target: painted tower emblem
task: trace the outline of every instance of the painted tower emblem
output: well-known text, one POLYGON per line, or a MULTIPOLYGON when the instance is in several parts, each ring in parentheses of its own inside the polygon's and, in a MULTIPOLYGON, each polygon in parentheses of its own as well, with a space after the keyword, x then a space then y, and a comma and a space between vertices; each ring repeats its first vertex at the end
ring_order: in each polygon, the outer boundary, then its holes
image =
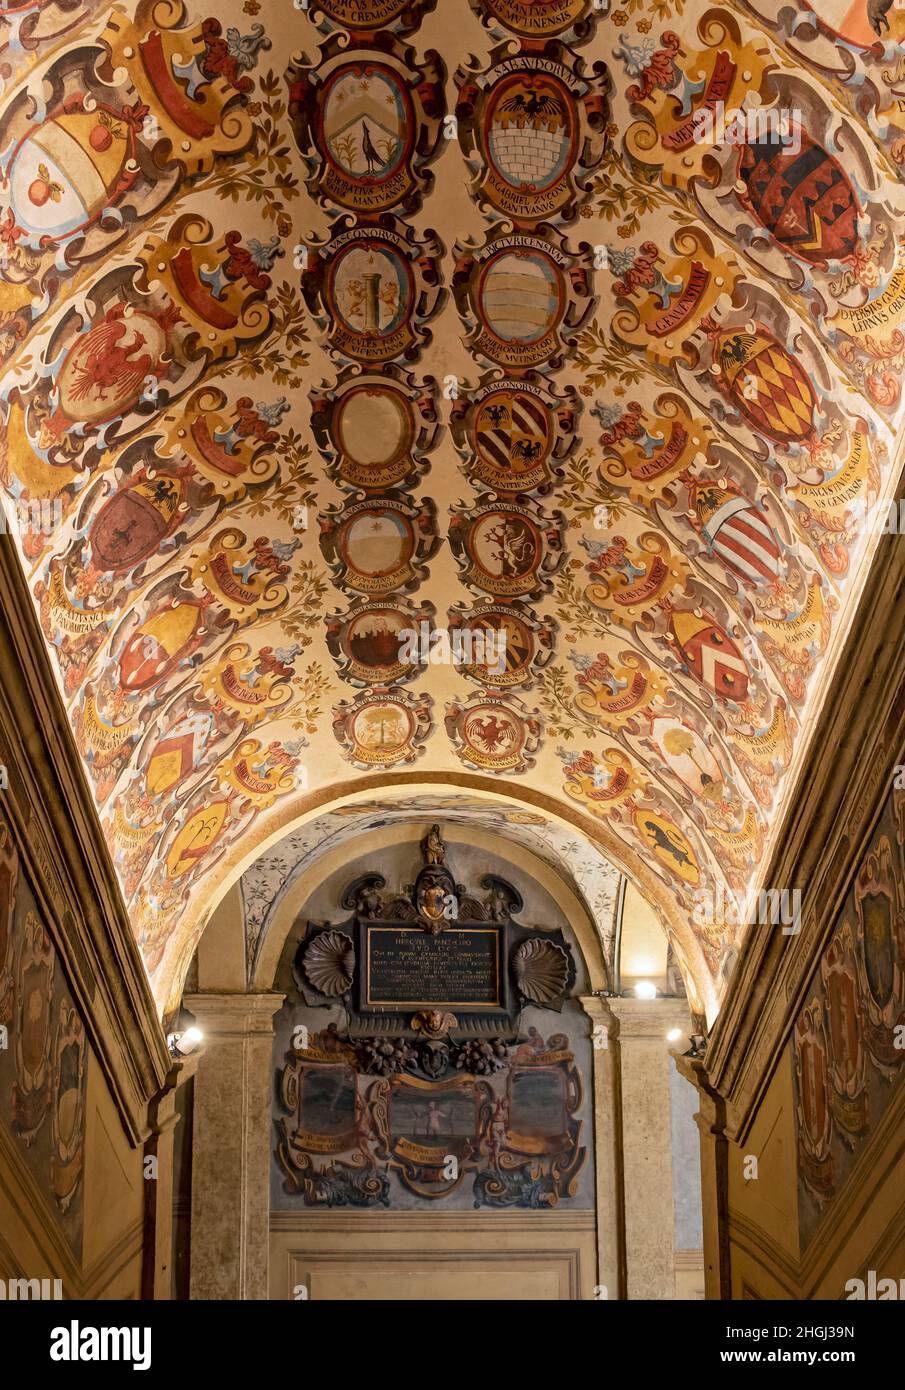
POLYGON ((416 67, 414 51, 385 35, 380 49, 350 52, 337 34, 323 46, 316 66, 297 60, 290 69, 290 111, 298 144, 309 165, 309 191, 324 200, 367 217, 400 205, 409 212, 417 206, 432 177, 423 167, 437 151, 444 108, 444 70, 438 54, 431 49, 416 67))
POLYGON ((303 292, 311 310, 328 332, 329 343, 338 353, 358 361, 375 364, 416 357, 428 335, 422 324, 435 313, 442 299, 436 258, 441 248, 431 232, 421 244, 411 234, 381 227, 353 228, 338 234, 322 247, 309 251, 308 264, 302 279, 303 292))
POLYGON ((358 600, 349 611, 327 619, 327 644, 331 654, 338 663, 342 677, 354 684, 366 686, 385 685, 409 679, 422 672, 422 660, 409 658, 410 634, 430 630, 435 608, 429 604, 423 604, 416 608, 404 601, 389 602, 385 599, 358 600))
POLYGON ((570 67, 545 57, 523 55, 516 59, 502 57, 508 46, 503 44, 491 54, 494 65, 486 73, 461 67, 456 75, 460 91, 456 110, 461 142, 474 174, 473 196, 519 224, 531 225, 555 216, 570 217, 581 185, 574 177, 577 162, 585 171, 600 162, 605 146, 607 77, 603 64, 596 64, 592 78, 584 80, 582 60, 573 57, 570 67))

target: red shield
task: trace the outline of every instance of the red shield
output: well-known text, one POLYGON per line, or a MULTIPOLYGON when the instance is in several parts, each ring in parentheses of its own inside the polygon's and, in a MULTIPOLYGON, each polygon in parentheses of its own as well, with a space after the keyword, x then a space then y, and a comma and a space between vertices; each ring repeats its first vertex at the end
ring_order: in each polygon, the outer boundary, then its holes
POLYGON ((677 612, 672 615, 671 626, 676 643, 687 665, 699 681, 720 697, 735 702, 741 702, 746 698, 749 682, 747 669, 740 650, 724 630, 705 614, 700 617, 688 612, 677 612))
POLYGON ((177 481, 164 475, 158 475, 154 482, 144 482, 121 491, 108 501, 101 510, 90 532, 93 558, 98 569, 116 572, 127 570, 155 553, 175 522, 182 490, 177 481))
POLYGON ((787 146, 774 141, 760 141, 744 145, 739 159, 739 174, 747 189, 747 199, 752 212, 778 243, 808 262, 818 264, 834 259, 843 260, 852 255, 858 243, 857 221, 860 211, 853 187, 837 160, 802 131, 797 131, 802 146, 796 154, 787 146))

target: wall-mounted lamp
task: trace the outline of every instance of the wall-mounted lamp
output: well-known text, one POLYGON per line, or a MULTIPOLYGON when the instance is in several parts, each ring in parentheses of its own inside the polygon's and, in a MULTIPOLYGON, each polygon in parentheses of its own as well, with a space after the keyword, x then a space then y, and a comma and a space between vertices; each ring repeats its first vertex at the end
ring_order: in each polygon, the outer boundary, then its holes
POLYGON ((679 1040, 682 1036, 682 1029, 676 1027, 669 1030, 666 1035, 666 1040, 672 1043, 679 1040))
POLYGON ((182 1007, 178 1012, 174 1021, 174 1031, 167 1035, 167 1045, 171 1056, 175 1058, 182 1058, 191 1055, 204 1040, 204 1035, 202 1031, 197 1025, 195 1018, 188 1010, 182 1007))

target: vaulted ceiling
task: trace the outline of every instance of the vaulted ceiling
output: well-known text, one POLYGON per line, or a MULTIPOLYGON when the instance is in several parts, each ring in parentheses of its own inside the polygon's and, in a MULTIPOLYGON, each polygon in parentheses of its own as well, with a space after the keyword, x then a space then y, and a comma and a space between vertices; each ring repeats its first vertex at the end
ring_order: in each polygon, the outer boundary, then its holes
POLYGON ((905 223, 905 9, 886 0, 828 0, 820 6, 760 0, 720 8, 684 0, 471 0, 302 0, 279 6, 227 0, 215 15, 177 0, 110 7, 92 0, 15 0, 0 14, 0 472, 10 521, 139 944, 161 1007, 174 995, 218 892, 311 808, 420 783, 510 798, 592 838, 657 906, 703 996, 710 998, 738 928, 732 903, 757 886, 859 594, 898 469, 905 279, 898 238, 905 223), (412 660, 400 633, 506 633, 503 661, 435 639, 412 660))

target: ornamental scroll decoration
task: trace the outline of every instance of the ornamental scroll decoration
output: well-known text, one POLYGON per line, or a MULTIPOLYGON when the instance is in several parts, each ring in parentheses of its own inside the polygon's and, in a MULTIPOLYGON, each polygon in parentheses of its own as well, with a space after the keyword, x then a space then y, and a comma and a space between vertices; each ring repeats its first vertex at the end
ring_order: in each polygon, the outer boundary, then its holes
POLYGON ((421 842, 422 864, 413 883, 399 892, 387 891, 386 877, 376 872, 360 875, 347 885, 340 902, 353 916, 341 924, 309 922, 295 959, 294 976, 305 1003, 313 1008, 341 1001, 349 1014, 349 1035, 359 1047, 369 1035, 393 1039, 397 1052, 367 1054, 364 1069, 384 1074, 393 1057, 393 1067, 437 1078, 453 1061, 458 1040, 495 1037, 505 1041, 517 1037, 520 1010, 530 1004, 559 1011, 575 979, 574 959, 561 931, 535 929, 514 921, 524 904, 515 886, 494 875, 483 876, 480 895, 458 882, 446 861, 446 848, 439 826, 434 824, 421 842))
POLYGON ((519 891, 503 877, 484 875, 480 895, 455 880, 439 825, 431 826, 421 843, 422 862, 414 882, 394 893, 381 873, 363 873, 347 885, 340 904, 353 915, 341 924, 309 922, 292 970, 301 998, 308 1007, 342 1006, 346 1017, 310 1037, 306 1028, 297 1031, 276 1081, 281 1110, 276 1155, 288 1192, 300 1194, 307 1205, 342 1206, 390 1205, 391 1171, 409 1191, 422 1198, 449 1197, 471 1174, 475 1206, 547 1207, 573 1194, 586 1151, 580 1144, 581 1081, 567 1035, 560 1033, 545 1040, 535 1026, 522 1027, 522 1010, 528 1007, 560 1010, 575 981, 575 962, 561 931, 533 929, 513 920, 525 907, 519 891))
MULTIPOLYGON (((456 1074, 437 1081, 391 1068, 376 1077, 361 1074, 362 1052, 332 1024, 289 1053, 276 1081, 280 1105, 275 1154, 287 1192, 300 1195, 306 1206, 389 1207, 393 1174, 409 1192, 423 1199, 445 1199, 471 1180, 474 1207, 546 1209, 574 1196, 587 1151, 581 1143, 581 1080, 567 1034, 555 1034, 545 1040, 534 1026, 513 1047, 472 1038, 460 1044, 456 1074), (470 1064, 492 1059, 488 1075, 470 1064)), ((397 1040, 386 1040, 384 1057, 406 1045, 397 1040)))

